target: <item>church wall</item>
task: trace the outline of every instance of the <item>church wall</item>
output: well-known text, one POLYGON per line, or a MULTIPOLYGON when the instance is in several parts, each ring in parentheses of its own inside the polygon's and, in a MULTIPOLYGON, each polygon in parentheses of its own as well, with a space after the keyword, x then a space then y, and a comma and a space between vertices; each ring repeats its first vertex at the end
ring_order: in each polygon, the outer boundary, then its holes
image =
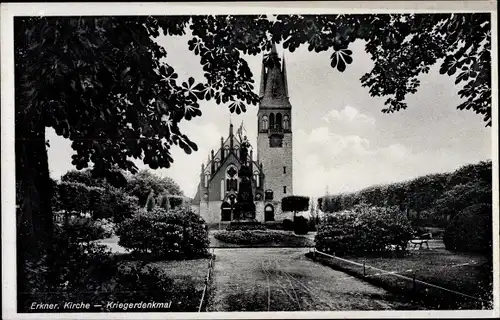
POLYGON ((200 204, 200 216, 208 223, 218 223, 220 220, 220 209, 222 202, 223 201, 202 201, 200 204))
POLYGON ((256 209, 256 220, 262 222, 264 222, 264 202, 262 201, 255 201, 256 209))

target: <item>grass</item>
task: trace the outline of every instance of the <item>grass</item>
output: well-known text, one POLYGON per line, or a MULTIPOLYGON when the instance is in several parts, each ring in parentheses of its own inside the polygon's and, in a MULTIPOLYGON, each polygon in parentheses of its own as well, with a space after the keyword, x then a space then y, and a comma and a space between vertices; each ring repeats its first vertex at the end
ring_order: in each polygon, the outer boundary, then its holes
MULTIPOLYGON (((43 292, 30 295, 29 300, 19 312, 42 312, 46 313, 63 312, 197 312, 205 282, 208 269, 209 258, 186 260, 155 261, 150 259, 137 259, 133 255, 124 253, 113 254, 112 262, 91 267, 92 271, 84 286, 74 290, 62 290, 55 292, 43 292), (128 288, 120 291, 119 268, 132 268, 137 265, 141 269, 152 267, 160 270, 161 276, 153 276, 150 281, 147 277, 140 281, 129 281, 124 278, 128 288), (60 308, 51 310, 30 310, 29 307, 32 302, 50 302, 57 303, 61 306, 65 301, 90 303, 91 309, 84 309, 64 310, 60 308), (130 308, 126 310, 114 307, 108 308, 108 302, 127 303, 149 302, 164 303, 172 302, 168 307, 160 308, 130 308), (167 280, 171 284, 162 291, 154 291, 152 282, 159 279, 167 280)), ((134 279, 138 278, 135 273, 130 273, 134 279)), ((74 268, 80 268, 76 264, 74 268)))
POLYGON ((296 235, 290 232, 277 231, 271 230, 259 230, 243 231, 239 230, 233 231, 227 231, 223 230, 219 231, 213 232, 212 247, 290 247, 308 247, 313 245, 313 241, 304 236, 296 235))
MULTIPOLYGON (((372 268, 373 267, 405 276, 429 283, 488 301, 492 301, 492 266, 484 256, 451 252, 443 249, 435 249, 433 250, 422 250, 412 251, 408 255, 401 257, 365 257, 346 256, 341 258, 362 264, 365 262, 365 271, 361 266, 316 254, 315 260, 338 270, 345 272, 391 291, 402 294, 410 300, 420 303, 431 309, 476 309, 491 308, 491 305, 478 302, 472 299, 463 297, 459 295, 424 285, 418 282, 414 285, 412 280, 405 280, 372 268)), ((309 253, 308 257, 314 258, 309 253)))

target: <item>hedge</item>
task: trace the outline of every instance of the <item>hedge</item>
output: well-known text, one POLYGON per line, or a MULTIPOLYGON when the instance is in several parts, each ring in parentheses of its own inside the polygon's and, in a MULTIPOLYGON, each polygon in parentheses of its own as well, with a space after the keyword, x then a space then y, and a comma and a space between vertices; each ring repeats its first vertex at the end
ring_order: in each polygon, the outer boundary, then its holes
POLYGON ((475 204, 464 209, 458 213, 450 223, 446 229, 443 238, 446 249, 461 252, 478 252, 491 254, 492 246, 492 206, 489 204, 475 204))
POLYGON ((167 259, 194 258, 207 255, 209 243, 208 232, 208 228, 204 220, 199 216, 190 210, 182 209, 167 212, 161 208, 155 208, 151 211, 140 210, 132 217, 123 221, 118 226, 117 234, 119 238, 118 244, 134 252, 150 253, 155 257, 167 259))
POLYGON ((318 226, 318 231, 315 238, 316 248, 321 251, 333 253, 337 255, 354 254, 364 254, 391 250, 391 245, 396 246, 396 250, 400 250, 405 251, 407 247, 407 242, 411 239, 413 231, 409 222, 405 214, 395 207, 370 207, 366 205, 358 205, 353 208, 353 210, 327 214, 318 226))

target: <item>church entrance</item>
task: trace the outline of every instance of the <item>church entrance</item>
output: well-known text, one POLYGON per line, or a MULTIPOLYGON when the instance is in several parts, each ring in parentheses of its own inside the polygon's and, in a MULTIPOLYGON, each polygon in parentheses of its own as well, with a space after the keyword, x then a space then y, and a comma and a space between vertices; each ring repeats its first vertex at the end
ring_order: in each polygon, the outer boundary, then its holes
POLYGON ((266 205, 264 210, 265 216, 265 221, 274 221, 274 208, 271 204, 267 204, 269 205, 266 205))
POLYGON ((232 212, 232 208, 230 204, 226 202, 223 202, 221 206, 221 221, 231 221, 232 212))

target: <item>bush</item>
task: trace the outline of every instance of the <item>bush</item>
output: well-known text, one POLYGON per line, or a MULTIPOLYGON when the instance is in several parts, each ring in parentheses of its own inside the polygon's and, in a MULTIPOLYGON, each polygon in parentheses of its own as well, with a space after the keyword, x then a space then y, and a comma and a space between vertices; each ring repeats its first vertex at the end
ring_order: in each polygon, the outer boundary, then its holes
POLYGON ((284 219, 283 222, 283 230, 290 231, 292 231, 294 229, 294 225, 292 220, 288 219, 284 219))
POLYGON ((269 222, 265 222, 265 226, 267 229, 274 230, 283 230, 283 223, 279 221, 267 221, 269 222))
POLYGON ((308 230, 311 231, 317 231, 317 222, 316 224, 317 219, 313 217, 311 217, 308 221, 308 230))
POLYGON ((26 265, 26 272, 28 287, 31 291, 27 296, 27 301, 39 301, 42 296, 44 301, 57 303, 63 297, 68 298, 70 302, 72 297, 76 299, 76 294, 83 291, 87 292, 91 292, 100 288, 102 282, 96 281, 96 274, 107 275, 109 270, 113 268, 113 261, 110 250, 105 246, 91 242, 83 243, 77 240, 73 234, 69 233, 63 228, 55 226, 54 231, 54 235, 51 248, 41 259, 28 261, 26 265), (46 295, 47 292, 59 293, 52 295, 46 295))
POLYGON ((298 234, 303 235, 308 233, 308 219, 302 216, 296 216, 295 219, 294 224, 293 222, 294 230, 295 234, 298 234))
POLYGON ((459 212, 459 213, 450 223, 446 229, 443 237, 443 241, 447 249, 450 250, 464 252, 479 252, 491 255, 492 245, 492 206, 489 204, 475 204, 459 212))
POLYGON ((117 226, 117 234, 120 238, 118 244, 134 252, 151 253, 156 257, 168 259, 189 258, 193 258, 207 255, 209 243, 208 234, 208 228, 204 221, 201 217, 189 210, 172 210, 167 213, 164 209, 159 208, 155 208, 149 212, 142 210, 130 218, 125 220, 117 226))
POLYGON ((223 231, 219 231, 214 234, 215 238, 221 241, 229 243, 250 245, 251 244, 261 244, 275 242, 282 240, 284 238, 284 234, 277 232, 270 231, 250 230, 239 230, 229 231, 225 230, 223 231))
POLYGON ((100 239, 108 238, 113 235, 113 231, 114 225, 106 220, 94 220, 87 218, 73 218, 68 221, 68 223, 61 226, 62 230, 68 238, 70 238, 76 241, 87 241, 87 242, 100 239))
POLYGON ((318 227, 318 231, 315 238, 316 246, 317 250, 338 254, 336 255, 357 254, 361 254, 377 252, 382 252, 390 250, 391 245, 395 245, 397 250, 405 251, 409 240, 411 239, 413 231, 404 213, 400 212, 398 208, 394 207, 371 207, 364 205, 357 205, 350 211, 346 211, 328 214, 324 217, 318 227))
MULTIPOLYGON (((184 277, 181 281, 177 281, 168 274, 168 269, 153 263, 147 263, 136 261, 126 261, 119 264, 117 269, 117 284, 114 291, 116 292, 115 300, 128 303, 141 302, 162 302, 167 303, 175 296, 175 301, 168 311, 193 311, 191 310, 183 310, 198 304, 200 295, 197 289, 198 282, 190 277, 184 277), (180 302, 186 305, 179 305, 180 302), (188 301, 193 299, 197 301, 188 301)), ((158 311, 167 311, 168 306, 158 307, 158 311)))

